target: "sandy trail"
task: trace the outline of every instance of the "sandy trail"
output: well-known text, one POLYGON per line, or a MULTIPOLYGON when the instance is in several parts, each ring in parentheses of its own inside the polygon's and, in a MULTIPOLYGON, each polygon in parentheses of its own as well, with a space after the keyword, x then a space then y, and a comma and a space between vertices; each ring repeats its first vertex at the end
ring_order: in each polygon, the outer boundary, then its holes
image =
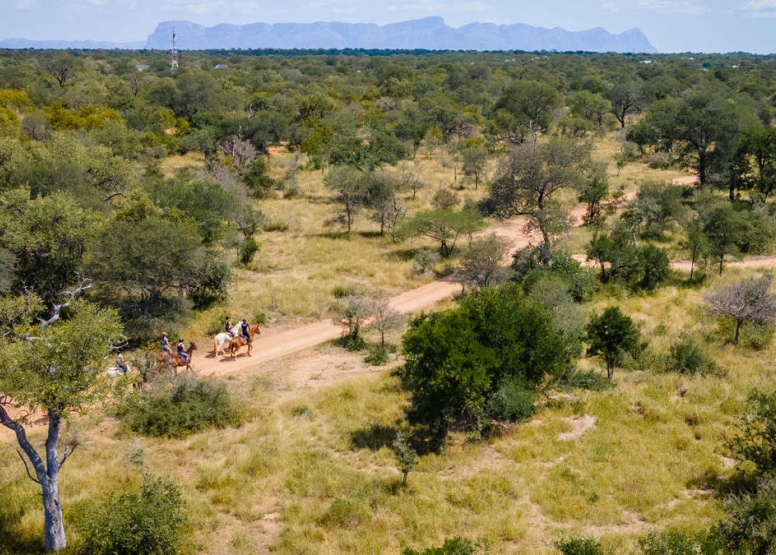
MULTIPOLYGON (((342 329, 329 321, 323 320, 294 328, 278 331, 266 328, 255 340, 251 357, 244 350, 233 359, 225 356, 215 358, 210 355, 195 357, 193 366, 199 375, 224 375, 233 373, 313 347, 340 337, 342 329)), ((418 312, 452 296, 461 289, 461 285, 449 276, 393 297, 390 301, 392 307, 403 314, 418 312)), ((524 232, 526 218, 516 218, 490 227, 476 236, 494 233, 506 239, 510 246, 507 261, 511 261, 511 253, 528 245, 531 240, 524 232)))

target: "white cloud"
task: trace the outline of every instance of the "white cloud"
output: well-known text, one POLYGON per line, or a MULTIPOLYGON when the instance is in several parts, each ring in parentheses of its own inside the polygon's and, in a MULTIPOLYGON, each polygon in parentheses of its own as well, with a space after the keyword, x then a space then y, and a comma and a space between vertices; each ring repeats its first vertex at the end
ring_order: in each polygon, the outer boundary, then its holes
POLYGON ((750 0, 738 6, 737 11, 743 12, 750 17, 776 17, 776 0, 750 0))
POLYGON ((679 13, 696 14, 708 11, 701 0, 608 0, 602 3, 602 8, 612 11, 625 11, 634 9, 639 10, 662 13, 679 13))

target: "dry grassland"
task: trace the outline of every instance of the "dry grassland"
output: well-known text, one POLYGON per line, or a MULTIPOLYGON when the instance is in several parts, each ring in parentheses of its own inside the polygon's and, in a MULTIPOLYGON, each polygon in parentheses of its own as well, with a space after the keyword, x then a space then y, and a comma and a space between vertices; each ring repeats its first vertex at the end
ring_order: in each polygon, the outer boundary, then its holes
MULTIPOLYGON (((639 323, 652 348, 663 351, 682 331, 711 340, 712 354, 728 372, 699 378, 656 373, 654 368, 615 372, 616 390, 559 395, 541 408, 533 419, 484 442, 456 436, 443 454, 424 456, 405 489, 389 446, 408 400, 388 370, 368 367, 361 357, 327 345, 252 368, 226 381, 250 413, 250 421, 237 429, 204 432, 185 440, 152 440, 121 436, 116 422, 82 418, 69 431, 77 430, 81 446, 62 472, 62 498, 73 545, 78 545, 77 521, 107 491, 128 488, 137 482, 137 475, 128 469, 127 452, 143 448, 148 469, 181 481, 192 519, 192 535, 185 552, 231 554, 398 554, 403 546, 422 548, 441 544, 446 537, 460 535, 484 542, 495 554, 556 554, 550 543, 564 536, 593 535, 617 553, 634 552, 639 534, 667 527, 698 531, 721 518, 721 507, 711 488, 730 473, 730 462, 724 458, 723 439, 751 386, 770 388, 776 373, 773 367, 774 347, 760 352, 729 346, 715 336, 715 324, 704 314, 699 290, 671 285, 652 295, 614 298, 601 294, 587 307, 594 312, 616 302, 639 323)), ((341 225, 322 226, 338 212, 322 185, 321 173, 300 173, 304 198, 265 200, 256 204, 273 219, 288 223, 288 231, 262 234, 254 272, 239 271, 227 311, 235 317, 265 311, 275 326, 322 316, 335 286, 352 285, 391 294, 420 285, 424 280, 411 275, 413 249, 429 244, 419 240, 396 245, 374 234, 375 225, 361 216, 351 239, 343 238, 341 225)), ((36 546, 43 523, 35 486, 21 475, 12 444, 0 444, 0 496, 14 501, 3 511, 20 511, 21 518, 11 531, 23 545, 36 546)), ((426 154, 414 163, 428 187, 407 203, 413 211, 426 206, 437 185, 453 183, 452 169, 440 165, 439 154, 426 154)), ((630 192, 641 178, 678 178, 679 172, 657 172, 633 163, 611 180, 630 192)), ((599 143, 595 154, 611 158, 617 149, 613 134, 599 143)), ((217 311, 202 315, 188 333, 200 336, 217 311)), ((272 161, 273 171, 281 173, 288 155, 278 155, 272 161)), ((577 249, 586 239, 580 230, 567 241, 577 249)), ((597 368, 598 361, 584 360, 582 366, 597 368)), ((483 195, 468 186, 463 195, 483 195)))

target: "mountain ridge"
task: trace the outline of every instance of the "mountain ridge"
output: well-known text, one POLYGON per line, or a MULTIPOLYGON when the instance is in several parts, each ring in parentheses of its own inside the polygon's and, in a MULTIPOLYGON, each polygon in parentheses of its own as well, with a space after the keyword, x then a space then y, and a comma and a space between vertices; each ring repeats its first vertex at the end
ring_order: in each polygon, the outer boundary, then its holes
POLYGON ((579 31, 568 31, 560 27, 549 28, 537 27, 522 23, 502 24, 473 22, 458 28, 447 25, 441 16, 434 16, 422 19, 403 21, 389 24, 325 22, 307 23, 252 23, 243 25, 217 24, 209 27, 186 20, 161 22, 145 41, 122 43, 86 40, 69 41, 55 40, 31 40, 16 38, 0 40, 0 49, 139 49, 166 50, 170 48, 170 30, 177 28, 178 50, 238 49, 341 49, 422 50, 527 51, 574 51, 640 53, 657 53, 656 49, 637 27, 618 34, 612 34, 602 27, 579 31))
POLYGON ((167 49, 170 44, 170 29, 176 27, 179 50, 192 50, 251 48, 317 48, 336 49, 349 48, 382 49, 473 50, 491 50, 625 52, 654 53, 658 51, 637 27, 618 34, 611 34, 602 27, 574 32, 557 27, 551 29, 523 24, 500 24, 475 22, 456 28, 447 25, 441 16, 432 16, 427 18, 393 23, 381 26, 371 23, 318 22, 314 23, 255 23, 243 25, 220 24, 210 27, 186 21, 167 21, 159 24, 146 43, 146 49, 167 49))

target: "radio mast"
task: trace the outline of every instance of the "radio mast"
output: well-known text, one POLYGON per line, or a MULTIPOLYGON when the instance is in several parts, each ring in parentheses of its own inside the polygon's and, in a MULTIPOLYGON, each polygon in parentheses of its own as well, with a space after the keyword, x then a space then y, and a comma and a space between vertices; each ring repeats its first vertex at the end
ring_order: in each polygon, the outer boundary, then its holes
POLYGON ((176 74, 178 67, 178 58, 177 43, 176 39, 177 37, 177 33, 176 28, 173 27, 171 30, 171 71, 176 74))

